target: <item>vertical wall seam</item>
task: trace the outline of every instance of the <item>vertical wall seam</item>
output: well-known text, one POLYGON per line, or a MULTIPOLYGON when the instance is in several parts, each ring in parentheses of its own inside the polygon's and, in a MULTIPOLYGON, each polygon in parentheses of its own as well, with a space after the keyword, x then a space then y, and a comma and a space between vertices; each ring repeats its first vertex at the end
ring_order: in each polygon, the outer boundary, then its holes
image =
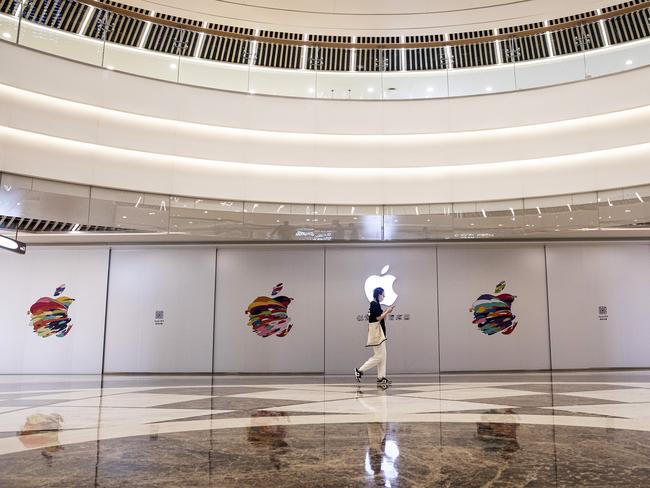
POLYGON ((439 246, 435 245, 435 254, 436 276, 436 302, 437 338, 438 360, 438 368, 439 384, 440 382, 440 376, 442 372, 441 367, 441 355, 440 332, 440 304, 439 293, 440 289, 439 284, 439 263, 438 254, 439 246))
POLYGON ((107 321, 109 302, 110 276, 111 272, 112 252, 112 247, 109 247, 108 252, 108 261, 107 270, 106 285, 104 318, 103 337, 102 352, 101 375, 101 387, 103 387, 105 368, 106 348, 107 326, 107 321))
POLYGON ((548 267, 547 250, 547 246, 545 243, 544 248, 545 277, 546 295, 546 300, 547 322, 548 339, 549 357, 549 367, 552 377, 553 367, 552 344, 551 324, 550 311, 550 298, 548 278, 548 267))
POLYGON ((323 375, 327 374, 326 373, 326 313, 327 309, 326 304, 326 282, 327 284, 326 275, 326 260, 327 248, 323 246, 323 364, 323 375))
POLYGON ((214 375, 215 358, 216 328, 216 316, 217 294, 217 278, 218 252, 218 247, 215 247, 214 275, 213 300, 212 309, 213 313, 212 328, 212 338, 211 361, 211 365, 210 372, 212 378, 214 375))

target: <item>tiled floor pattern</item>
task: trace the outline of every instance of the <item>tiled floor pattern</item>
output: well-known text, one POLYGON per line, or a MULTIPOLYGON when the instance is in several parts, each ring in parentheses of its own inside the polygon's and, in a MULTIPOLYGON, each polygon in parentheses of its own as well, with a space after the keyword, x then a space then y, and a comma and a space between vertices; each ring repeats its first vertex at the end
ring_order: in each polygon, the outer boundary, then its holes
POLYGON ((282 486, 615 486, 627 481, 626 486, 650 486, 650 462, 640 454, 650 454, 650 371, 629 372, 423 376, 394 377, 394 385, 384 390, 371 383, 358 384, 348 377, 296 376, 212 376, 0 377, 0 486, 118 486, 118 482, 146 486, 250 486, 269 482, 268 475, 282 486), (577 467, 568 463, 565 454, 576 460, 577 467), (64 460, 75 465, 64 470, 64 460))

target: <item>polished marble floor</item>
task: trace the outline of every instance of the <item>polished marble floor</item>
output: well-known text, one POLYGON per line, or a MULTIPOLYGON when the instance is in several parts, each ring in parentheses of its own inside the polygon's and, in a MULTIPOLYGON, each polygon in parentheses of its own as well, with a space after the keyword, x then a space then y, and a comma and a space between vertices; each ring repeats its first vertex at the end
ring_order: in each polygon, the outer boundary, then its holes
POLYGON ((358 385, 351 377, 323 376, 0 376, 0 487, 146 486, 219 487, 313 487, 559 486, 566 487, 650 486, 650 371, 515 374, 396 376, 389 388, 378 388, 371 380, 358 385))

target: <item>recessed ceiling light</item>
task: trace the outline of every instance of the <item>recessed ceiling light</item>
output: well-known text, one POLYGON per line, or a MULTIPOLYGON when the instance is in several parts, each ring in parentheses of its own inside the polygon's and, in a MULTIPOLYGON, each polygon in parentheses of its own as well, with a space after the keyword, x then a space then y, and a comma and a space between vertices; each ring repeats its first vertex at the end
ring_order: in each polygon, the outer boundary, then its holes
POLYGON ((114 66, 110 65, 108 65, 105 67, 109 70, 114 70, 114 66))
POLYGON ((628 67, 629 66, 633 64, 633 60, 629 59, 628 60, 627 59, 625 63, 628 67))
POLYGON ((6 39, 10 39, 11 38, 11 34, 8 32, 4 32, 2 35, 2 37, 6 39))
POLYGON ((493 87, 491 86, 487 86, 486 89, 487 92, 491 92, 493 91, 493 87))
POLYGON ((434 88, 430 86, 426 88, 426 90, 429 94, 430 93, 434 91, 434 88))
POLYGON ((370 93, 374 92, 374 87, 369 87, 368 86, 367 91, 370 93))
POLYGON ((174 70, 177 69, 177 65, 174 63, 172 63, 169 65, 170 69, 174 70))

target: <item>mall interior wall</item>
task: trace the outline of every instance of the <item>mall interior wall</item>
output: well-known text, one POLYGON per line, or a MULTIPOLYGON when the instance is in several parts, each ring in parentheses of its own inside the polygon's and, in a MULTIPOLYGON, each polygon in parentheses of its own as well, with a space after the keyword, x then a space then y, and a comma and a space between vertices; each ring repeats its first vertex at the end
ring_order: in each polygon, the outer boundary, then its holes
POLYGON ((650 367, 647 297, 650 293, 650 243, 638 241, 595 243, 499 243, 349 246, 324 245, 288 246, 145 245, 135 246, 33 246, 25 256, 1 253, 0 374, 192 373, 348 373, 372 352, 365 347, 368 301, 364 288, 381 286, 396 293, 396 310, 387 323, 388 374, 447 372, 650 367), (474 323, 470 307, 481 295, 507 293, 515 297, 511 308, 518 324, 511 334, 483 334, 474 323), (290 326, 269 335, 248 325, 285 306, 290 326), (45 337, 33 328, 50 320, 63 320, 65 327, 45 337), (64 315, 41 316, 33 305, 54 303, 53 311, 64 315))

